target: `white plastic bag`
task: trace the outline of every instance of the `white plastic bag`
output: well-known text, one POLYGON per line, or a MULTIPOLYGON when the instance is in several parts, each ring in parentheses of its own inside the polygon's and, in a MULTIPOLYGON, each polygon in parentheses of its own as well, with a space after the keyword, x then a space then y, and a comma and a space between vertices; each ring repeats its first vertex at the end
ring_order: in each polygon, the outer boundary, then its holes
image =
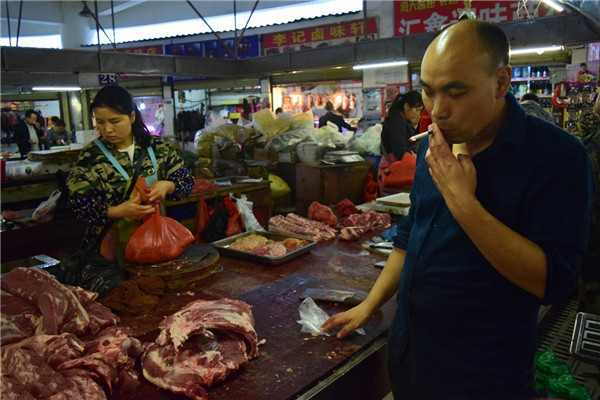
POLYGON ((32 220, 35 222, 47 222, 52 220, 54 216, 56 209, 57 202, 61 195, 60 190, 56 190, 49 196, 48 200, 42 201, 38 207, 37 207, 32 216, 32 220))
POLYGON ((302 327, 301 332, 318 334, 321 335, 331 336, 332 332, 323 332, 322 327, 323 323, 330 317, 327 313, 317 306, 313 299, 309 297, 306 297, 299 307, 299 313, 301 319, 297 321, 302 327))
POLYGON ((375 126, 368 128, 366 132, 362 134, 354 135, 354 137, 350 139, 347 145, 347 149, 349 150, 358 152, 361 155, 381 155, 380 148, 382 125, 377 123, 375 126))
POLYGON ((248 200, 246 194, 241 194, 240 198, 235 197, 231 195, 235 200, 236 205, 238 210, 242 216, 243 221, 246 228, 246 232, 255 231, 265 231, 256 218, 253 212, 253 203, 248 200))
MULTIPOLYGON (((299 307, 300 320, 296 321, 302 326, 301 332, 330 336, 334 334, 332 331, 326 332, 322 330, 322 324, 330 317, 327 313, 319 307, 316 304, 312 298, 306 297, 299 307)), ((362 327, 353 331, 364 336, 366 333, 362 327)))

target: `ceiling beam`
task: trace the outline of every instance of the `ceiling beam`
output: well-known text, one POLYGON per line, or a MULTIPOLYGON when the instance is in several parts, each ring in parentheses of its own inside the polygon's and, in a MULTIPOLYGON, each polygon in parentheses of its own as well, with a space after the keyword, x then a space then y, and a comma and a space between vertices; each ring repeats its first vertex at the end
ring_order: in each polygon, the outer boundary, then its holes
MULTIPOLYGON (((11 76, 6 73, 20 73, 24 80, 28 73, 74 74, 79 73, 106 73, 227 79, 262 77, 272 74, 351 65, 368 61, 383 61, 397 59, 405 59, 412 62, 420 62, 427 46, 435 36, 434 32, 404 37, 395 37, 275 55, 235 60, 166 55, 159 55, 128 53, 109 51, 74 50, 70 49, 60 50, 8 47, 2 47, 2 88, 12 85, 11 76)), ((513 48, 550 44, 568 45, 599 41, 597 35, 579 14, 569 14, 561 16, 507 23, 502 26, 509 37, 513 48)))

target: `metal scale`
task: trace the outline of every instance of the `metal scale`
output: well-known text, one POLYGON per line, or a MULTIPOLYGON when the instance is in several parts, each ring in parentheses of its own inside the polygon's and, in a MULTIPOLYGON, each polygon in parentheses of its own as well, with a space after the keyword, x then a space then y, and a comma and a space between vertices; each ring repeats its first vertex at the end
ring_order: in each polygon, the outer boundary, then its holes
POLYGON ((364 161, 363 157, 356 152, 344 150, 334 151, 326 152, 323 157, 324 161, 334 163, 349 163, 360 162, 364 161))

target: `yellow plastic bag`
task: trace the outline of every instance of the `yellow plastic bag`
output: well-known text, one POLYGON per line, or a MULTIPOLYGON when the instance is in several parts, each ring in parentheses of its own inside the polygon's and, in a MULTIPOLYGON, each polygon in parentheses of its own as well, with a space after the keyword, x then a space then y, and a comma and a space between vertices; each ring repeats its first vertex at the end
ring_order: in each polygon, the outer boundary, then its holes
POLYGON ((290 194, 291 190, 288 184, 281 178, 273 174, 269 174, 269 178, 272 198, 281 197, 290 194))

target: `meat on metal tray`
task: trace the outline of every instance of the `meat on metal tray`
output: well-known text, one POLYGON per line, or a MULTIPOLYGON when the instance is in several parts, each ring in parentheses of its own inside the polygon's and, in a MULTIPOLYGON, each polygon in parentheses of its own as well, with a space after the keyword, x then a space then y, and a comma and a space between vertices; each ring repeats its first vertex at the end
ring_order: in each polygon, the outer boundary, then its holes
POLYGON ((230 247, 232 243, 239 239, 252 235, 259 235, 275 242, 282 242, 286 239, 298 239, 291 236, 278 234, 266 231, 253 231, 246 232, 217 241, 212 243, 217 250, 221 255, 248 260, 267 265, 279 265, 297 257, 310 251, 312 247, 316 244, 316 241, 304 239, 308 244, 295 250, 290 251, 280 256, 271 256, 261 255, 246 251, 237 250, 230 247))

